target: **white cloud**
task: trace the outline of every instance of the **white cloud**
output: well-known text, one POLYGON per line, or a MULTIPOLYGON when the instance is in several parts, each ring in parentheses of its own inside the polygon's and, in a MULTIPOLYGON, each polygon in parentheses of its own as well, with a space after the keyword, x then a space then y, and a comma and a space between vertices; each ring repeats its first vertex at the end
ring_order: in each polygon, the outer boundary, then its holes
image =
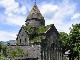
POLYGON ((20 9, 20 11, 22 14, 26 14, 27 13, 26 8, 26 6, 22 6, 20 9))
POLYGON ((71 17, 71 21, 72 20, 79 18, 80 18, 80 13, 76 13, 71 17))
POLYGON ((19 3, 17 2, 14 1, 16 0, 1 0, 0 2, 0 6, 1 4, 6 10, 6 12, 12 12, 12 10, 17 9, 19 7, 19 3))
POLYGON ((41 13, 44 14, 46 14, 46 12, 56 12, 54 11, 58 10, 58 6, 56 5, 49 4, 45 4, 42 6, 41 6, 40 10, 41 8, 41 13))
MULTIPOLYGON (((21 26, 25 24, 26 17, 24 16, 22 16, 25 15, 27 12, 26 7, 27 6, 23 5, 20 7, 19 8, 19 3, 17 2, 14 1, 16 0, 0 0, 0 7, 4 7, 5 9, 4 16, 2 20, 1 18, 1 22, 8 25, 16 25, 21 26), (24 14, 22 15, 20 14, 24 14), (6 15, 5 16, 5 14, 6 14, 6 15), (4 20, 3 21, 3 19, 4 19, 4 20)), ((15 40, 16 38, 16 34, 18 34, 18 31, 17 33, 4 31, 0 31, 0 41, 2 41, 15 40)), ((14 29, 15 29, 15 28, 14 27, 14 29)))
POLYGON ((77 23, 78 21, 75 22, 75 21, 67 20, 67 18, 66 17, 68 16, 71 17, 74 14, 74 11, 75 11, 75 6, 76 6, 76 4, 69 3, 69 1, 67 0, 66 1, 64 0, 62 2, 60 5, 54 5, 54 4, 51 4, 51 5, 50 4, 45 4, 41 6, 43 8, 41 11, 41 12, 43 12, 43 15, 44 15, 46 22, 46 25, 48 25, 48 24, 54 24, 58 30, 57 30, 62 32, 63 31, 63 32, 66 32, 69 33, 69 29, 73 23, 74 24, 74 22, 77 23), (69 22, 66 23, 65 20, 69 22), (48 14, 49 16, 46 16, 48 14), (50 5, 50 7, 48 7, 50 5), (46 6, 46 8, 44 6, 46 6), (56 7, 54 8, 54 6, 56 7), (46 9, 48 9, 47 11, 46 9), (51 11, 51 13, 49 13, 51 11), (49 18, 51 16, 51 18, 49 18), (43 7, 44 7, 44 8, 43 7))
POLYGON ((0 41, 3 41, 14 40, 16 39, 16 33, 3 31, 0 31, 0 41))
POLYGON ((21 15, 19 14, 21 14, 25 15, 27 12, 26 7, 27 6, 23 5, 20 7, 19 8, 19 3, 14 0, 0 0, 0 5, 5 8, 5 12, 3 13, 7 14, 4 16, 5 18, 5 23, 8 24, 12 25, 13 24, 21 26, 26 23, 25 22, 26 17, 25 17, 21 15), (7 15, 7 17, 5 16, 7 15))
POLYGON ((21 26, 25 24, 25 22, 26 18, 23 16, 13 16, 11 17, 7 17, 6 20, 5 24, 14 25, 16 25, 21 26))
POLYGON ((19 3, 17 2, 14 1, 16 0, 0 0, 0 6, 4 7, 5 9, 5 14, 10 15, 8 16, 12 16, 12 14, 26 14, 27 12, 26 6, 22 5, 24 6, 19 7, 19 3))

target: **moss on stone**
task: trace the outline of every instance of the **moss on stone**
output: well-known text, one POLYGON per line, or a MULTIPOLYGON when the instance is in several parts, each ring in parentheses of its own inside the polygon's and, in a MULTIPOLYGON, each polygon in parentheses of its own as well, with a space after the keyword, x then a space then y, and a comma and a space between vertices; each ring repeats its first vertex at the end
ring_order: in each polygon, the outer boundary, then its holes
POLYGON ((29 26, 24 26, 25 31, 29 34, 34 34, 37 33, 35 34, 45 33, 47 30, 48 32, 48 30, 51 26, 52 25, 42 26, 44 25, 40 26, 39 28, 33 28, 29 26))
POLYGON ((42 34, 48 31, 48 30, 51 26, 52 25, 42 26, 44 25, 40 26, 39 28, 35 28, 28 26, 24 26, 25 31, 29 34, 31 38, 30 41, 31 42, 42 42, 40 41, 46 38, 47 37, 43 35, 39 35, 42 34), (35 37, 35 35, 36 35, 36 36, 35 37))
POLYGON ((38 37, 34 37, 34 38, 29 41, 31 42, 41 42, 41 40, 43 40, 47 37, 45 36, 36 36, 38 37))

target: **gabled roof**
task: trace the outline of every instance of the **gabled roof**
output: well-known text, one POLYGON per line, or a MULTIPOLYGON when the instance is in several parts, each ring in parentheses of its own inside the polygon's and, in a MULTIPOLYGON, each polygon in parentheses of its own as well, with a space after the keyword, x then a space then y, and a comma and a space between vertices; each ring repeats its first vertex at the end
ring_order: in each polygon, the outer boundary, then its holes
POLYGON ((32 9, 27 18, 27 20, 34 18, 40 19, 44 19, 44 18, 40 12, 36 4, 35 3, 32 9))

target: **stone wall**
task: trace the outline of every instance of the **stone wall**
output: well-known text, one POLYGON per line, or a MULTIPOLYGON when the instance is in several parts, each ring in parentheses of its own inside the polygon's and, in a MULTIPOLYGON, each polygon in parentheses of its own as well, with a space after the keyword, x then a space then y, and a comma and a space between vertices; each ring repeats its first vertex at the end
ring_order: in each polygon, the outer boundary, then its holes
POLYGON ((17 45, 29 45, 29 36, 28 35, 23 28, 24 27, 22 27, 19 32, 16 40, 17 40, 17 45))
POLYGON ((47 31, 45 35, 46 35, 46 38, 43 42, 42 40, 41 49, 42 55, 41 53, 42 58, 41 56, 42 60, 54 60, 52 59, 57 60, 62 60, 62 53, 59 42, 59 36, 57 31, 54 25, 52 25, 50 29, 47 31))
POLYGON ((35 19, 27 20, 25 24, 27 25, 25 26, 36 27, 40 27, 41 25, 45 25, 45 20, 38 19, 34 18, 35 19))
POLYGON ((41 60, 41 46, 39 45, 30 45, 26 46, 10 46, 14 49, 19 48, 23 49, 23 51, 28 52, 28 56, 24 57, 21 57, 21 60, 23 58, 27 58, 25 59, 30 58, 38 58, 36 59, 41 60))

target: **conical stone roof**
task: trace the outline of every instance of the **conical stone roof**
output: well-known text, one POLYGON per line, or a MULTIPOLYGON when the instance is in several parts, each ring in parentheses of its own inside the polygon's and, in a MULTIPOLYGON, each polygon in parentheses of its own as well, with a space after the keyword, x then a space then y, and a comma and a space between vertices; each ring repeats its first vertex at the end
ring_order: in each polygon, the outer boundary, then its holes
POLYGON ((29 20, 35 18, 40 19, 44 19, 44 18, 40 12, 36 4, 35 3, 32 9, 27 18, 27 20, 29 20))

